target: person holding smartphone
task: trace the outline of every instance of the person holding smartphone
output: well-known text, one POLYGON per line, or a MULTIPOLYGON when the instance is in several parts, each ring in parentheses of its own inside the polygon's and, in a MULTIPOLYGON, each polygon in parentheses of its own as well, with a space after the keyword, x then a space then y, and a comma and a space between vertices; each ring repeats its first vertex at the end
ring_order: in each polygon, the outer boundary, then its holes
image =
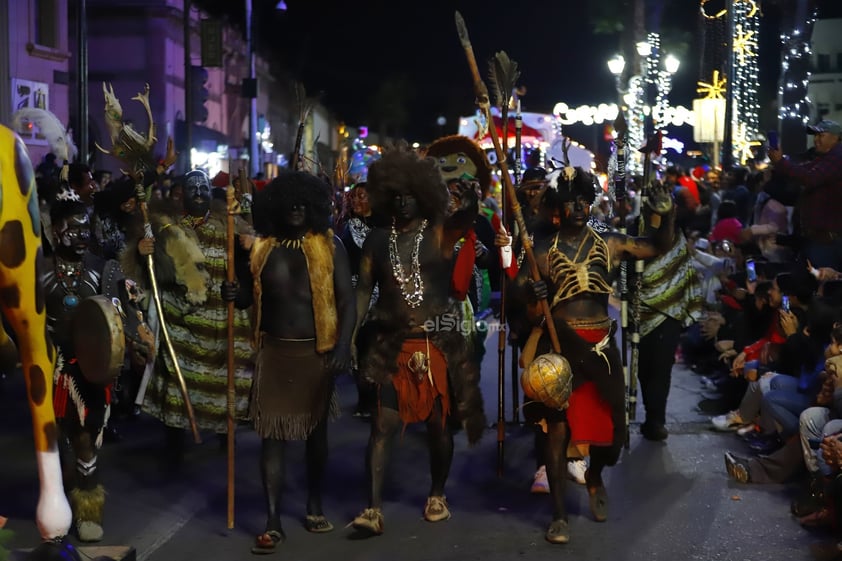
POLYGON ((842 214, 842 197, 838 197, 842 189, 842 125, 834 121, 822 120, 807 127, 807 133, 814 136, 815 156, 812 160, 798 164, 785 157, 779 148, 770 147, 768 153, 776 174, 800 184, 802 188, 802 199, 800 205, 801 233, 805 243, 801 250, 801 258, 810 260, 815 267, 830 267, 842 271, 842 223, 839 219, 842 214))

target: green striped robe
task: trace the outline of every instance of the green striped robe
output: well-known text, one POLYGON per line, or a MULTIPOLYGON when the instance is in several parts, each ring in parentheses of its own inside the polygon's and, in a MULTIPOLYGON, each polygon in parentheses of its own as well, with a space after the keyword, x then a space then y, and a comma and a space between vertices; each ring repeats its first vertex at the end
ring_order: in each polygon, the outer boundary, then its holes
POLYGON ((672 248, 664 254, 645 263, 642 279, 639 333, 641 337, 650 333, 668 317, 679 320, 686 327, 699 320, 702 314, 704 301, 700 281, 692 264, 692 259, 686 247, 686 239, 680 231, 676 237, 676 241, 672 248))
MULTIPOLYGON (((210 277, 207 303, 195 308, 174 291, 162 291, 165 319, 189 394, 199 428, 220 433, 227 433, 227 304, 221 298, 219 286, 226 277, 226 225, 224 221, 212 215, 207 221, 194 229, 205 258, 205 265, 210 277)), ((161 335, 155 375, 150 382, 144 404, 145 411, 163 421, 167 426, 189 428, 189 423, 173 366, 161 335)), ((235 309, 235 375, 237 419, 246 419, 248 410, 248 401, 254 365, 249 311, 235 309)))

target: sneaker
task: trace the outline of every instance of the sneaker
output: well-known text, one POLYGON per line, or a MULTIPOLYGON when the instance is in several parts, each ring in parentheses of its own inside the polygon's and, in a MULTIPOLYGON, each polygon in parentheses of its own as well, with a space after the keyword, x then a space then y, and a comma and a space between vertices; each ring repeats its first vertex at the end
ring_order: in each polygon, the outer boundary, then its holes
POLYGON ((711 419, 714 429, 721 431, 735 431, 747 424, 741 417, 738 410, 734 410, 722 415, 716 416, 711 419))
POLYGON ((427 500, 424 511, 424 518, 429 522, 436 522, 450 519, 451 515, 445 497, 434 496, 430 496, 427 500))
POLYGON ((379 508, 366 508, 352 521, 352 526, 357 530, 369 533, 373 535, 379 535, 383 533, 384 529, 384 518, 382 512, 379 508))
POLYGON ((748 437, 753 434, 759 432, 758 427, 754 424, 747 424, 737 429, 737 435, 741 437, 748 437))
POLYGON ((726 452, 724 455, 725 465, 729 476, 736 481, 744 484, 750 482, 750 472, 748 462, 747 460, 735 456, 730 452, 726 452))
POLYGON ((542 465, 535 473, 533 483, 531 489, 531 493, 536 494, 549 494, 550 492, 549 485, 546 473, 546 467, 542 465))
MULTIPOLYGON (((583 459, 578 459, 576 460, 568 460, 567 465, 568 475, 570 479, 581 485, 585 485, 585 473, 587 469, 587 462, 583 459)), ((534 485, 533 488, 533 493, 534 492, 534 485)))

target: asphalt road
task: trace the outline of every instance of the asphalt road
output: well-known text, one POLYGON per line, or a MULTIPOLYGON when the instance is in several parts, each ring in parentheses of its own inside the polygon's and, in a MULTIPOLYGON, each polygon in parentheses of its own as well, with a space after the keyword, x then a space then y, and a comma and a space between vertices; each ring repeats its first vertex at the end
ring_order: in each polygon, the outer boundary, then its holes
MULTIPOLYGON (((385 495, 385 534, 362 540, 346 526, 365 505, 364 454, 369 424, 351 416, 356 392, 347 377, 339 385, 343 416, 330 427, 331 452, 324 511, 337 529, 329 534, 309 534, 303 527, 305 488, 304 443, 289 444, 283 518, 287 540, 273 557, 291 561, 339 560, 346 561, 509 561, 525 557, 532 559, 755 561, 813 559, 807 550, 813 542, 828 541, 826 536, 808 533, 789 515, 789 503, 798 488, 793 485, 739 485, 729 480, 723 465, 723 451, 749 452, 735 435, 711 432, 707 418, 694 410, 702 392, 697 375, 677 364, 668 410, 670 437, 664 444, 642 440, 633 424, 630 445, 619 464, 604 474, 610 501, 609 521, 597 524, 590 515, 585 488, 571 483, 566 490, 572 539, 567 545, 549 545, 543 537, 551 512, 548 496, 529 494, 534 465, 531 428, 511 423, 506 426, 504 474, 498 478, 496 430, 491 427, 479 445, 469 449, 463 433, 457 434, 455 457, 447 491, 453 519, 435 524, 424 522, 422 514, 429 484, 428 458, 422 427, 410 427, 394 448, 385 495)), ((205 435, 204 445, 190 445, 183 470, 175 476, 160 470, 163 432, 157 421, 142 417, 121 425, 124 440, 101 449, 100 469, 108 492, 104 544, 132 546, 140 561, 231 561, 253 559, 250 548, 265 519, 258 465, 259 440, 247 426, 237 429, 235 529, 226 529, 226 458, 213 435, 205 435)), ((22 381, 18 374, 4 381, 0 398, 0 514, 9 517, 13 549, 29 548, 39 542, 34 520, 37 486, 33 449, 22 381)), ((490 426, 497 418, 497 335, 491 332, 483 368, 483 392, 490 426)), ((506 420, 511 418, 511 404, 507 395, 506 420)))

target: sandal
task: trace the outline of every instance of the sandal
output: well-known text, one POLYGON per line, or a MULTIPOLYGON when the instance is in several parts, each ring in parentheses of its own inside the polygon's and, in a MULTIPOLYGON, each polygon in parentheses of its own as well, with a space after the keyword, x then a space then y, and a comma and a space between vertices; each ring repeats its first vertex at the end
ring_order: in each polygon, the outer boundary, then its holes
POLYGON ((381 535, 384 531, 384 518, 382 512, 379 508, 366 508, 353 520, 351 524, 355 530, 372 535, 381 535))
POLYGON ((254 554, 270 554, 275 552, 277 545, 285 540, 285 536, 282 531, 274 530, 267 530, 266 532, 256 537, 255 544, 250 551, 254 554))
POLYGON ((332 531, 334 527, 326 518, 324 515, 307 515, 305 519, 305 527, 307 531, 315 533, 326 533, 332 531))
POLYGON ((429 496, 424 511, 424 518, 429 522, 436 522, 450 519, 451 515, 445 497, 429 496))
POLYGON ((568 522, 563 519, 559 519, 553 521, 550 525, 545 535, 545 539, 549 542, 555 544, 564 544, 569 542, 570 538, 570 534, 568 522))

